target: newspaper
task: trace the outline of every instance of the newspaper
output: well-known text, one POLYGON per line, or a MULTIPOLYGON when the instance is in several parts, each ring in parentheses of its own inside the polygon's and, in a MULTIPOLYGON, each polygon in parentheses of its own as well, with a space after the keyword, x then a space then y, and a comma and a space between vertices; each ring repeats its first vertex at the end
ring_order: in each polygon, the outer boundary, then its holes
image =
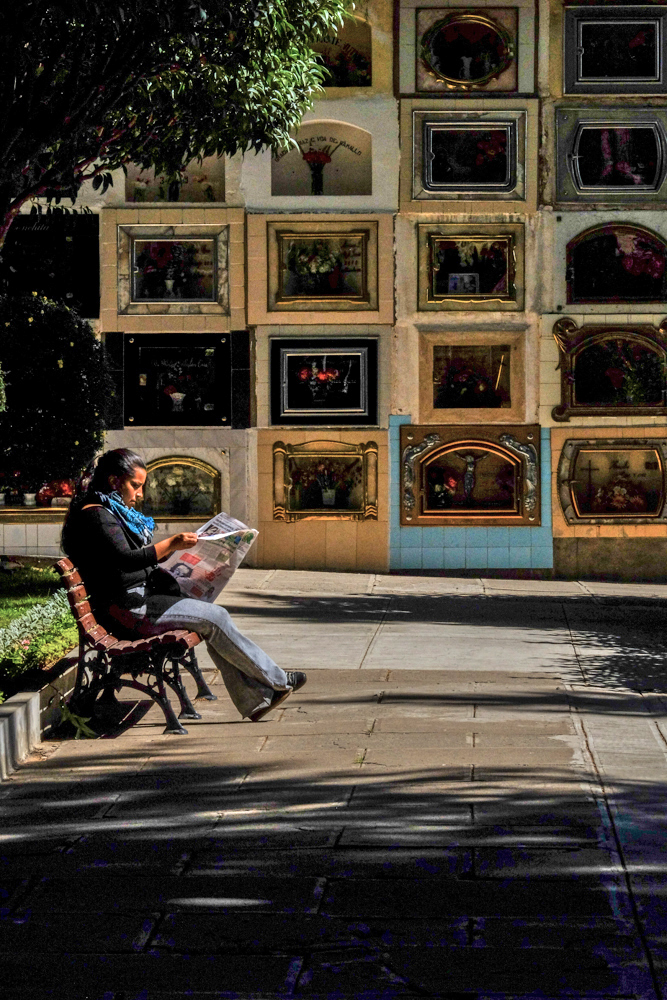
POLYGON ((250 528, 227 514, 221 512, 195 531, 200 540, 192 549, 178 551, 170 556, 161 566, 177 579, 185 596, 213 603, 230 579, 258 535, 258 531, 250 528))

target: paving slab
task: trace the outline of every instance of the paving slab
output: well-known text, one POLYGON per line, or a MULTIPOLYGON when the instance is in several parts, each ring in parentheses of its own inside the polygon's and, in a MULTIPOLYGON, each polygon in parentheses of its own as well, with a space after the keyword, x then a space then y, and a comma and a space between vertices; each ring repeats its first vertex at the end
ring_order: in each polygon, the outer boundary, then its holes
POLYGON ((50 740, 0 788, 0 921, 4 992, 21 997, 26 968, 31 969, 30 999, 181 1000, 187 996, 245 1000, 418 997, 442 1000, 664 1000, 667 977, 667 681, 662 675, 667 641, 666 588, 565 582, 240 570, 222 597, 241 627, 288 667, 307 668, 309 683, 257 726, 240 721, 204 648, 197 653, 219 701, 200 704, 202 719, 188 723, 188 737, 165 737, 163 716, 152 706, 130 728, 89 741, 50 740))

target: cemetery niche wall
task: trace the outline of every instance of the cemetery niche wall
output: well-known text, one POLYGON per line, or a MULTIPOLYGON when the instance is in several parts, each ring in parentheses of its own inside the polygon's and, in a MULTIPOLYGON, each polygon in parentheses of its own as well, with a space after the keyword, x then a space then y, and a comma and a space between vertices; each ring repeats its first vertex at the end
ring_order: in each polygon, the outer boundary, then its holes
POLYGON ((563 317, 554 324, 553 334, 560 351, 561 401, 552 411, 553 420, 566 421, 575 416, 612 416, 622 414, 638 416, 659 416, 667 414, 667 323, 663 322, 659 327, 643 324, 596 325, 592 324, 579 327, 571 318, 563 317))
POLYGON ((205 157, 200 164, 195 160, 186 165, 177 177, 170 180, 164 175, 156 174, 152 168, 143 168, 137 164, 128 163, 125 179, 125 200, 129 202, 150 203, 154 202, 189 203, 222 203, 225 199, 225 157, 205 157))
POLYGON ((229 227, 225 225, 125 226, 118 226, 118 313, 126 315, 214 313, 229 314, 229 227))
POLYGON ((434 426, 402 425, 401 430, 401 524, 405 526, 451 525, 540 525, 539 426, 487 426, 455 428, 448 425, 434 426))
POLYGON ((419 331, 419 422, 440 424, 444 421, 456 424, 516 423, 525 419, 525 333, 517 330, 483 330, 474 331, 419 331))

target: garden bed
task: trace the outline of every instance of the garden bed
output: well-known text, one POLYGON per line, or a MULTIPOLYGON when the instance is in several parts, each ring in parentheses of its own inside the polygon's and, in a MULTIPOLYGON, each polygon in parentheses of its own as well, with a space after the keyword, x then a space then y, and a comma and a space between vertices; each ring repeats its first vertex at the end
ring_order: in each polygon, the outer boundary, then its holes
POLYGON ((78 636, 75 623, 51 561, 31 559, 15 560, 4 557, 0 560, 0 692, 5 699, 18 691, 39 688, 43 682, 44 673, 57 663, 77 644, 78 636))

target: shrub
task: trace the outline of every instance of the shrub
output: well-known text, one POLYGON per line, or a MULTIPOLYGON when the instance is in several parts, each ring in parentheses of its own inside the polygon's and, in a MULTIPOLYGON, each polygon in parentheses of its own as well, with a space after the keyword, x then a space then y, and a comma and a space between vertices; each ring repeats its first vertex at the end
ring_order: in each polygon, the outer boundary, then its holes
POLYGON ((64 591, 60 590, 45 603, 36 605, 0 631, 0 678, 12 678, 28 670, 51 664, 71 649, 77 642, 77 629, 64 591))
POLYGON ((41 485, 51 480, 74 478, 101 447, 104 425, 103 414, 106 401, 113 393, 113 384, 104 352, 89 324, 66 306, 34 292, 28 295, 0 297, 0 366, 4 372, 7 402, 5 412, 0 412, 0 473, 4 478, 0 486, 15 485, 25 492, 36 492, 41 485))

